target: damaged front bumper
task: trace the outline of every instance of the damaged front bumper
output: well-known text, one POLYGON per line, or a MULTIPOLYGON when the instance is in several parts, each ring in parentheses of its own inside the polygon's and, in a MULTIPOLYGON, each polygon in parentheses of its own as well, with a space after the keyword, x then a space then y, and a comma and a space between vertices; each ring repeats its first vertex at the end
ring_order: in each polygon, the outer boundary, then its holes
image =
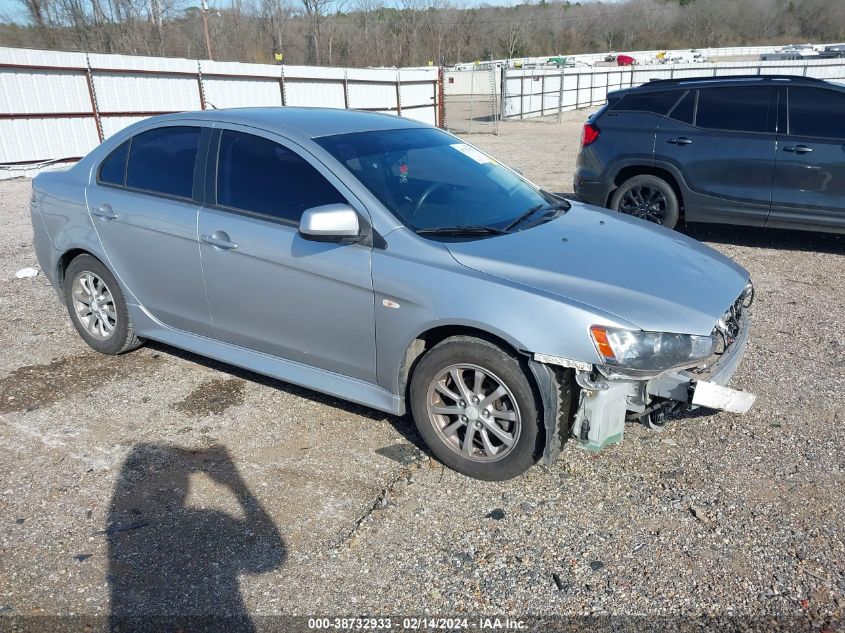
POLYGON ((693 409, 700 406, 743 414, 752 406, 755 395, 727 388, 727 384, 735 372, 742 358, 748 341, 749 325, 748 310, 739 317, 738 335, 711 366, 697 370, 674 370, 649 379, 639 379, 622 375, 592 377, 590 372, 576 370, 576 381, 581 388, 579 401, 572 428, 572 435, 584 449, 595 451, 623 439, 625 421, 658 414, 666 410, 693 409))

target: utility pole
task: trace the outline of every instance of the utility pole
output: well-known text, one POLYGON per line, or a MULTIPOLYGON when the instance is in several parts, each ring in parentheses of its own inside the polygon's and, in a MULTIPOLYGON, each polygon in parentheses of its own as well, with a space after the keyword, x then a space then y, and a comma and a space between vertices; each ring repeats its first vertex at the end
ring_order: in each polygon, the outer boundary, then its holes
POLYGON ((213 60, 213 56, 210 36, 208 26, 208 15, 209 8, 207 0, 201 0, 201 7, 200 11, 203 24, 206 47, 207 47, 207 55, 209 60, 213 60))

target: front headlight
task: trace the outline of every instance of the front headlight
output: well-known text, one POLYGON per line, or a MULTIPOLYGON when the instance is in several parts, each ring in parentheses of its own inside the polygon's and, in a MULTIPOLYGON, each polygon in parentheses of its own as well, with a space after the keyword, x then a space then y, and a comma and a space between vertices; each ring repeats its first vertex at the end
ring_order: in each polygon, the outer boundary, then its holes
POLYGON ((713 354, 716 342, 713 336, 705 336, 655 332, 637 331, 593 325, 590 329, 593 340, 600 355, 608 365, 640 372, 659 372, 675 368, 692 367, 705 360, 713 354))

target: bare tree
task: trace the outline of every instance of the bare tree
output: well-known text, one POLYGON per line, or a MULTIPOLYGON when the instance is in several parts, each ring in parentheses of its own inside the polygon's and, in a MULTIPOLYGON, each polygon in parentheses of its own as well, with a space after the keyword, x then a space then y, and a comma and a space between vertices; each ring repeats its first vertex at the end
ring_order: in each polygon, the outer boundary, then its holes
POLYGON ((327 14, 336 0, 301 0, 305 13, 309 29, 309 45, 308 52, 310 61, 320 66, 322 57, 321 53, 322 49, 322 34, 323 24, 327 14))
POLYGON ((259 0, 257 9, 258 15, 258 26, 264 38, 268 39, 272 51, 285 55, 286 33, 288 25, 293 16, 293 8, 287 0, 259 0))
MULTIPOLYGON (((216 0, 216 9, 206 14, 216 59, 268 62, 276 51, 284 54, 285 63, 339 64, 361 66, 448 64, 480 59, 607 51, 765 44, 816 41, 845 41, 845 0, 624 0, 617 2, 574 2, 547 0, 513 6, 467 5, 471 0, 401 0, 385 5, 386 0, 216 0)), ((202 23, 194 0, 17 0, 26 18, 14 25, 0 24, 0 45, 195 57, 206 57, 202 23)))

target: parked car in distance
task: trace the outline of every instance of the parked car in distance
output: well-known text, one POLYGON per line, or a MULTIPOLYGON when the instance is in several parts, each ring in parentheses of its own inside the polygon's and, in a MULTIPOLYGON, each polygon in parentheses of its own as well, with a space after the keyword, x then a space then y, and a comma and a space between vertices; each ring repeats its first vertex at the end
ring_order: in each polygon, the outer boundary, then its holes
POLYGON ((751 76, 656 81, 634 88, 609 93, 608 103, 590 118, 585 125, 574 180, 575 193, 580 200, 674 228, 680 217, 689 222, 710 222, 845 233, 845 86, 810 78, 786 76, 751 76))
POLYGON ((114 135, 68 170, 42 173, 34 179, 31 212, 37 256, 83 340, 105 355, 127 352, 152 339, 398 415, 410 410, 422 437, 440 460, 458 471, 484 479, 513 478, 541 458, 550 464, 568 434, 590 450, 621 439, 625 421, 632 416, 660 425, 667 410, 697 405, 740 411, 750 405, 748 395, 724 387, 739 363, 748 335, 748 307, 753 295, 746 270, 700 243, 649 223, 550 195, 459 138, 411 119, 343 110, 260 108, 186 113, 149 118, 114 135))

